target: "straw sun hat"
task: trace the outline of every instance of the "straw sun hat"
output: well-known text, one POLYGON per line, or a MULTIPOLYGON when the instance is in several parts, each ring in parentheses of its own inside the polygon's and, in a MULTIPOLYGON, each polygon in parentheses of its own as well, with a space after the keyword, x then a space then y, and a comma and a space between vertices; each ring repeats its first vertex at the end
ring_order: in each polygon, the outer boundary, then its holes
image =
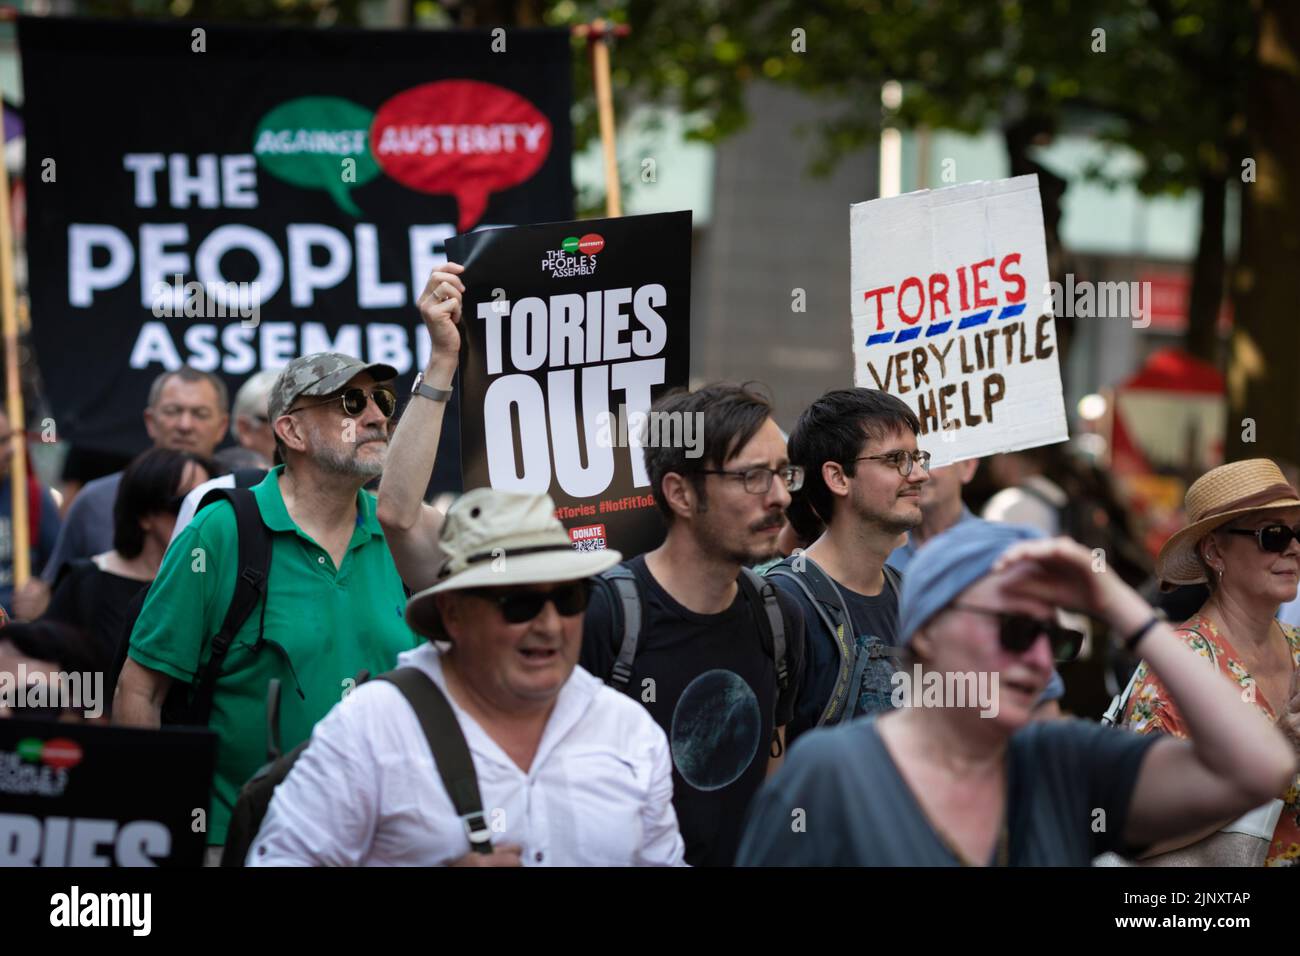
POLYGON ((576 551, 569 535, 554 513, 556 508, 549 495, 512 493, 481 487, 466 493, 452 504, 447 513, 438 544, 446 557, 436 584, 410 597, 406 612, 407 623, 419 634, 436 639, 445 639, 434 595, 451 590, 567 581, 585 578, 617 565, 622 555, 616 550, 576 551))
POLYGON ((1185 510, 1189 523, 1168 539, 1160 550, 1156 563, 1156 572, 1162 584, 1181 585, 1206 582, 1205 570, 1197 556, 1197 543, 1208 533, 1242 515, 1269 509, 1300 506, 1300 497, 1273 461, 1266 459, 1252 459, 1223 465, 1208 472, 1191 485, 1185 496, 1185 510))

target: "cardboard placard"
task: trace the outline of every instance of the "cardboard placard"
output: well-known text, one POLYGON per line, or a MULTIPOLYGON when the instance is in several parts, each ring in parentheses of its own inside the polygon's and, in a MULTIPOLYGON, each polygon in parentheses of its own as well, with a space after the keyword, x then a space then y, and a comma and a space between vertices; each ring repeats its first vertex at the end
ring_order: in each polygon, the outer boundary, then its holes
POLYGON ((980 182, 855 204, 850 208, 852 309, 855 385, 888 391, 909 404, 921 420, 920 447, 932 453, 932 468, 966 459, 1053 443, 1068 439, 1054 318, 1052 314, 1041 205, 1035 175, 990 182, 980 182))

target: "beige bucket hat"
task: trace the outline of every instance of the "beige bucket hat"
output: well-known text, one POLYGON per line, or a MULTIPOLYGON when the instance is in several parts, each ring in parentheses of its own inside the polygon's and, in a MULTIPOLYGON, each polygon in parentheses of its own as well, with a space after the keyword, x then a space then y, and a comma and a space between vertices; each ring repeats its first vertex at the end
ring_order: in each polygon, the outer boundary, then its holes
POLYGON ((1264 510, 1300 506, 1300 497, 1273 461, 1266 459, 1252 459, 1223 465, 1208 472, 1191 485, 1185 496, 1185 510, 1189 523, 1169 538, 1161 548, 1156 563, 1156 571, 1162 585, 1184 585, 1206 582, 1205 571, 1196 554, 1197 543, 1208 533, 1242 515, 1264 510))
POLYGON ((621 552, 605 549, 588 552, 577 552, 567 531, 555 516, 555 506, 549 495, 510 493, 482 487, 464 494, 449 507, 438 543, 446 558, 439 574, 439 582, 409 598, 405 618, 413 630, 429 638, 445 638, 433 595, 450 590, 568 581, 585 578, 605 571, 622 561, 621 552))

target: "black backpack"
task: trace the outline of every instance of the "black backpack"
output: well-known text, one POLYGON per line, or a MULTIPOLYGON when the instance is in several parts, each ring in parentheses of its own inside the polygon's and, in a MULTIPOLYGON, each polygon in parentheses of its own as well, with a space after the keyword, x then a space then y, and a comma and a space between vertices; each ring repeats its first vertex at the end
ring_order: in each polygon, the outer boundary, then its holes
MULTIPOLYGON (((221 627, 213 638, 210 657, 191 685, 173 682, 162 706, 161 723, 171 725, 208 725, 216 682, 226 655, 236 634, 260 602, 263 610, 259 622, 258 647, 263 643, 262 632, 272 548, 272 533, 262 520, 255 498, 247 483, 259 482, 265 473, 252 469, 235 473, 237 487, 212 489, 204 497, 195 513, 217 501, 229 501, 235 512, 238 543, 238 566, 234 592, 221 627)), ((128 654, 131 634, 153 584, 136 595, 124 613, 124 622, 108 684, 115 688, 128 654)))
MULTIPOLYGON (((604 590, 612 611, 613 633, 619 636, 619 649, 606 683, 615 689, 635 698, 636 690, 630 686, 634 662, 638 650, 642 619, 642 599, 635 573, 626 564, 620 564, 592 578, 593 585, 604 590)), ((777 598, 775 586, 751 569, 743 566, 737 583, 760 621, 761 636, 774 661, 779 692, 782 696, 789 689, 791 669, 789 665, 784 619, 777 598)), ((773 740, 772 756, 780 756, 779 741, 773 740)))
MULTIPOLYGON (((858 715, 858 705, 864 682, 871 688, 878 709, 884 710, 889 697, 890 678, 896 669, 895 661, 897 650, 877 638, 871 638, 863 649, 858 647, 856 630, 849 610, 837 585, 813 560, 804 555, 796 555, 786 559, 767 570, 766 575, 787 578, 800 588, 835 644, 839 655, 839 669, 832 693, 817 722, 818 726, 840 723, 858 715), (869 667, 873 672, 866 676, 869 667)), ((901 573, 887 564, 882 567, 886 586, 892 589, 896 597, 901 594, 901 573)))
MULTIPOLYGON (((375 678, 394 684, 402 693, 417 716, 441 778, 458 816, 462 820, 473 851, 486 854, 493 852, 489 827, 484 817, 481 796, 473 763, 463 732, 445 695, 426 674, 414 667, 401 667, 375 678)), ((310 743, 310 738, 286 754, 280 755, 278 732, 278 688, 274 680, 268 699, 268 763, 242 786, 233 811, 221 860, 222 867, 242 867, 264 819, 275 789, 287 776, 298 758, 310 743)), ((365 683, 369 675, 364 671, 357 676, 357 685, 365 683)))

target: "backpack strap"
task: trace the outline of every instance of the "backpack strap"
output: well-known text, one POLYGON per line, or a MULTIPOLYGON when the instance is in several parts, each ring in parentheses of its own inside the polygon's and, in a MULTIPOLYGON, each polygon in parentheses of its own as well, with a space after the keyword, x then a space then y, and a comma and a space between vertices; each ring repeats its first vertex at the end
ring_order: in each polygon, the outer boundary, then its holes
MULTIPOLYGON (((260 483, 268 474, 267 470, 259 468, 244 468, 234 470, 231 474, 236 488, 250 488, 260 483)), ((203 501, 207 502, 209 496, 205 495, 203 501)), ((199 507, 202 508, 202 502, 199 507)))
POLYGON ((194 695, 188 708, 187 722, 206 725, 210 716, 215 686, 225 657, 236 634, 260 602, 262 606, 257 643, 260 648, 263 637, 267 590, 272 548, 272 534, 263 521, 254 494, 246 488, 211 489, 200 503, 196 513, 215 501, 228 500, 235 512, 238 541, 238 563, 234 591, 221 628, 213 638, 208 661, 197 677, 194 695))
MULTIPOLYGON (((1136 686, 1138 673, 1141 669, 1139 664, 1135 669, 1123 691, 1114 697, 1099 722, 1105 725, 1117 726, 1121 720, 1136 686)), ((1197 628, 1183 625, 1173 629, 1177 631, 1188 631, 1205 640, 1209 640, 1197 628)))
POLYGON ((463 825, 473 852, 492 854, 491 832, 483 814, 482 800, 472 759, 464 734, 445 694, 427 674, 415 667, 400 667, 374 678, 389 682, 399 689, 417 716, 445 788, 463 825))
POLYGON ((902 574, 899 570, 886 563, 882 567, 882 569, 886 583, 892 590, 895 596, 895 600, 901 602, 902 574))
POLYGON ((817 614, 836 646, 840 662, 835 684, 818 720, 818 726, 835 722, 844 718, 849 696, 849 688, 855 686, 866 661, 858 661, 856 638, 852 631, 852 620, 842 595, 834 583, 816 563, 803 555, 803 571, 795 570, 792 557, 768 570, 768 576, 780 576, 793 581, 801 590, 817 614))
MULTIPOLYGON (((619 648, 607 682, 614 689, 632 696, 631 680, 642 622, 641 599, 635 573, 624 564, 619 564, 596 577, 611 594, 611 606, 616 622, 621 618, 621 633, 619 648)), ((618 635, 620 628, 616 627, 613 632, 618 635)))
POLYGON ((788 690, 790 678, 784 620, 776 593, 775 585, 750 568, 742 566, 738 582, 754 610, 760 624, 770 642, 776 670, 779 690, 783 694, 788 690))

